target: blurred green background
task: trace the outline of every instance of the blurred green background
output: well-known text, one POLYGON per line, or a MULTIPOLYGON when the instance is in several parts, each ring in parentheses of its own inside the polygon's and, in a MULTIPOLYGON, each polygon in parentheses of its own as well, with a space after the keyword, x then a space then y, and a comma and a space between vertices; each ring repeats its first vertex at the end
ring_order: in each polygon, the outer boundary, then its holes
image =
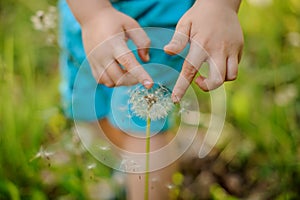
MULTIPOLYGON (((45 30, 36 30, 33 25, 32 18, 39 10, 55 12, 51 6, 56 6, 56 1, 10 0, 1 0, 0 5, 0 194, 0 199, 89 199, 97 186, 113 189, 115 198, 123 195, 116 177, 112 179, 111 170, 96 162, 81 146, 72 129, 72 122, 65 119, 61 111, 59 91, 58 49, 56 39, 56 26, 45 30)), ((226 142, 219 145, 221 160, 225 161, 224 165, 230 173, 237 173, 247 186, 242 193, 235 193, 218 182, 210 186, 208 198, 213 199, 300 199, 300 94, 300 0, 243 0, 239 15, 245 38, 244 54, 240 65, 238 80, 225 84, 227 92, 227 117, 225 130, 226 142)), ((185 189, 182 185, 174 198, 185 199, 182 193, 185 189)), ((111 194, 100 194, 101 198, 108 199, 111 194)), ((196 195, 190 195, 189 199, 201 199, 196 195)))

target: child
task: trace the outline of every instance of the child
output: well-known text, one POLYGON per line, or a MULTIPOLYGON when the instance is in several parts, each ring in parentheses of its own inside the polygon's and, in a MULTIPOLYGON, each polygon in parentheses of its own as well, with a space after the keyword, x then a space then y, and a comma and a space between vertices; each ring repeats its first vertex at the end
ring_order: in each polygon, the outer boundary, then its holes
MULTIPOLYGON (((118 1, 98 0, 81 1, 77 0, 61 0, 60 4, 61 18, 61 65, 63 81, 61 87, 65 110, 68 117, 81 121, 93 121, 98 120, 103 131, 112 143, 127 151, 138 152, 145 152, 145 139, 134 135, 144 133, 138 124, 132 124, 124 114, 116 109, 129 100, 126 95, 127 88, 116 86, 127 86, 139 83, 149 90, 154 82, 161 81, 162 73, 150 67, 143 67, 148 63, 162 63, 167 66, 171 66, 180 71, 180 75, 162 76, 174 80, 171 86, 173 103, 179 103, 203 62, 208 62, 210 71, 208 77, 199 76, 194 81, 202 90, 208 91, 219 87, 223 82, 232 80, 236 78, 243 45, 243 36, 238 20, 237 13, 241 0, 180 0, 176 1, 170 0, 122 0, 118 1), (172 29, 176 27, 175 32, 169 44, 162 46, 165 52, 153 50, 149 47, 156 43, 151 31, 146 31, 140 27, 158 27, 172 29), (84 60, 87 54, 91 69, 86 69, 84 73, 79 73, 81 64, 84 60), (188 50, 185 60, 176 55, 183 51, 188 50), (135 45, 137 50, 133 53, 134 45, 127 43, 127 39, 131 39, 135 45), (116 100, 111 98, 112 92, 118 95, 116 100), (100 84, 93 88, 95 80, 100 84), (86 109, 91 105, 92 109, 86 109)), ((170 180, 170 176, 175 169, 173 165, 150 173, 150 177, 159 177, 160 181, 152 189, 150 193, 150 199, 167 199, 167 188, 161 185, 170 180)), ((143 199, 143 184, 137 180, 141 177, 135 174, 128 174, 127 191, 128 199, 143 199)), ((151 137, 151 150, 159 149, 167 143, 168 133, 163 133, 151 137)), ((166 132, 169 126, 164 120, 152 126, 160 132, 166 132)))

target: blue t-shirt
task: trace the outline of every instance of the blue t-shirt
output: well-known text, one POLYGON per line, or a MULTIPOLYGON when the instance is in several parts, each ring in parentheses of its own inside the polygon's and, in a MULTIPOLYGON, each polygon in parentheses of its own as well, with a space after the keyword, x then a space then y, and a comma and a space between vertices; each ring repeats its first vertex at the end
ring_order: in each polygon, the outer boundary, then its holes
MULTIPOLYGON (((128 118, 128 112, 122 108, 127 104, 129 87, 108 88, 95 82, 90 70, 83 47, 81 36, 81 30, 80 26, 74 17, 65 0, 60 0, 59 4, 60 18, 60 40, 61 52, 60 61, 62 81, 60 87, 64 110, 67 116, 76 120, 93 121, 107 116, 113 124, 125 131, 141 132, 144 128, 137 119, 128 118), (112 100, 111 95, 117 93, 117 99, 112 100), (121 107, 123 110, 116 110, 121 107)), ((164 45, 168 43, 173 34, 173 31, 178 21, 187 10, 191 7, 194 2, 193 0, 122 0, 118 1, 111 1, 115 8, 137 20, 141 27, 157 27, 155 28, 146 28, 145 30, 151 40, 151 45, 150 54, 151 60, 145 64, 145 68, 155 81, 162 83, 166 83, 171 90, 176 80, 184 58, 180 56, 170 56, 165 54, 162 49, 164 45), (148 67, 152 65, 156 67, 148 67)), ((152 122, 151 126, 154 132, 164 130, 169 126, 167 120, 162 120, 159 122, 152 122)), ((130 40, 128 44, 136 55, 135 47, 130 40)), ((137 57, 138 61, 142 63, 137 57)))

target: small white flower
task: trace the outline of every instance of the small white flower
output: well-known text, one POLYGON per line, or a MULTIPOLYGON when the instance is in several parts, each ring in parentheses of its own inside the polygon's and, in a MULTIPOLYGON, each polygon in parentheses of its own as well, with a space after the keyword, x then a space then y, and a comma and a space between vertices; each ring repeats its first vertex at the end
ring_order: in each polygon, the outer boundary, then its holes
POLYGON ((57 11, 55 7, 54 6, 50 6, 47 12, 46 12, 42 10, 38 10, 35 15, 34 14, 31 18, 32 24, 33 22, 34 29, 45 32, 49 30, 53 30, 56 28, 57 22, 57 11))
POLYGON ((39 30, 43 30, 44 28, 43 23, 43 19, 45 14, 44 11, 40 10, 38 10, 35 15, 31 17, 31 22, 33 23, 34 29, 39 30))
POLYGON ((149 116, 151 120, 158 120, 167 117, 168 113, 173 109, 174 105, 171 99, 171 93, 165 86, 157 84, 155 84, 151 89, 147 89, 142 86, 135 88, 130 94, 129 105, 131 106, 130 109, 134 115, 135 115, 143 119, 147 119, 148 115, 149 116))

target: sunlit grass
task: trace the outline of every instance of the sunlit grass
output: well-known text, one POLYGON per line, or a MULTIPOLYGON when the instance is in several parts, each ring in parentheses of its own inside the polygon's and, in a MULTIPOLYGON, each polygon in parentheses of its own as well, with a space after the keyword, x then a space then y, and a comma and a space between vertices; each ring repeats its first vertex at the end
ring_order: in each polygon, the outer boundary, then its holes
MULTIPOLYGON (((64 117, 60 109, 58 55, 59 49, 54 46, 47 46, 43 33, 34 31, 29 18, 39 9, 47 10, 48 2, 20 1, 2 1, 0 5, 1 17, 0 26, 0 171, 0 199, 43 199, 64 197, 71 198, 87 199, 89 195, 89 188, 98 183, 100 179, 106 180, 113 188, 117 188, 111 181, 111 170, 103 166, 84 151, 78 154, 67 148, 73 147, 78 150, 83 147, 75 142, 71 122, 64 117), (54 154, 48 158, 34 158, 42 147, 54 154), (87 166, 94 162, 98 164, 92 170, 87 166)), ((250 176, 254 184, 260 184, 265 186, 264 197, 274 199, 299 198, 300 162, 300 135, 299 123, 300 117, 300 56, 300 48, 297 44, 297 34, 291 38, 291 33, 300 33, 299 1, 284 1, 276 0, 268 7, 257 7, 244 0, 239 14, 245 34, 245 45, 244 54, 240 67, 238 80, 231 83, 226 83, 227 99, 227 114, 226 125, 223 135, 232 138, 225 143, 219 144, 218 148, 223 149, 222 157, 231 170, 250 176)), ((213 185, 210 190, 212 199, 233 198, 219 185, 213 185)), ((202 106, 207 104, 200 99, 205 99, 208 95, 199 93, 199 101, 202 106)), ((123 196, 118 187, 115 191, 117 195, 123 196)))

